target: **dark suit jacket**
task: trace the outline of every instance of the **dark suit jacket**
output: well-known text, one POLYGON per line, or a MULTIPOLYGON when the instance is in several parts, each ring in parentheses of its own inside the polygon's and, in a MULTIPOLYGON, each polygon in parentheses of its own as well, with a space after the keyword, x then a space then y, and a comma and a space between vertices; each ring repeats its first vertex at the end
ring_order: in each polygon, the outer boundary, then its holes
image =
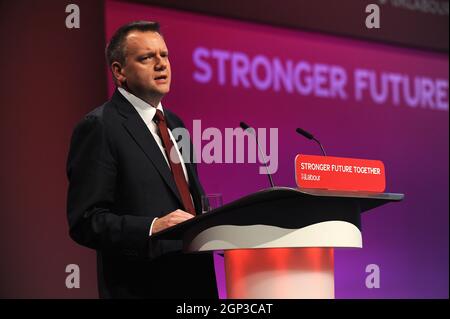
MULTIPOLYGON (((163 216, 183 206, 170 170, 156 142, 144 122, 131 104, 116 90, 111 100, 89 113, 74 129, 67 164, 67 174, 69 181, 67 208, 70 235, 77 243, 97 250, 97 266, 99 293, 101 298, 218 298, 212 254, 198 254, 190 255, 181 253, 182 243, 178 241, 149 240, 149 229, 154 218, 163 216)), ((196 165, 191 162, 186 164, 190 185, 190 189, 197 213, 201 211, 201 195, 203 191, 198 179, 196 165)), ((165 109, 166 120, 169 128, 184 127, 183 123, 176 115, 165 109)))

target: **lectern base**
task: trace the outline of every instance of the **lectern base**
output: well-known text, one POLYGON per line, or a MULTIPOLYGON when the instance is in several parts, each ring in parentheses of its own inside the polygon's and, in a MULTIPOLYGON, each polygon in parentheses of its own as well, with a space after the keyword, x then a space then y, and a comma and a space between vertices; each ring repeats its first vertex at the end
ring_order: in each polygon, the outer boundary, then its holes
POLYGON ((266 298, 273 299, 334 299, 334 255, 333 248, 271 248, 269 249, 258 249, 226 250, 224 256, 227 292, 227 299, 262 299, 266 298))

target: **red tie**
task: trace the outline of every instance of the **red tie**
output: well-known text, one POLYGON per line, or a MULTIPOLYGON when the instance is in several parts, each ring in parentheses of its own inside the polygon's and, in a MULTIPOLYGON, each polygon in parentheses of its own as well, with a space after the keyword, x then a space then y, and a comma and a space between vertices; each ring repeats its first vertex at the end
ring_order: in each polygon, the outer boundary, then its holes
POLYGON ((193 203, 190 195, 189 188, 188 184, 187 184, 180 160, 175 149, 173 152, 174 153, 171 158, 171 151, 174 146, 172 141, 169 135, 168 130, 164 116, 162 112, 157 109, 156 113, 154 118, 159 130, 160 136, 162 140, 165 152, 171 168, 172 173, 174 177, 176 185, 181 196, 183 205, 186 211, 191 214, 195 216, 196 215, 193 203), (176 163, 172 161, 172 157, 176 157, 174 159, 176 163))

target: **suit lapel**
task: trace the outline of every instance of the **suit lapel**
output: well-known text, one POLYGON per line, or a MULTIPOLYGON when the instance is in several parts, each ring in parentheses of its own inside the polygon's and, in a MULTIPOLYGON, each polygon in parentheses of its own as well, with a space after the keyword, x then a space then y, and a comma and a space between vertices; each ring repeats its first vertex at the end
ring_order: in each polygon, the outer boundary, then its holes
POLYGON ((124 127, 130 134, 161 175, 163 179, 181 203, 181 197, 176 186, 174 179, 170 170, 159 147, 153 137, 151 133, 142 119, 132 105, 116 90, 112 98, 112 100, 118 107, 119 112, 127 118, 123 123, 124 127))

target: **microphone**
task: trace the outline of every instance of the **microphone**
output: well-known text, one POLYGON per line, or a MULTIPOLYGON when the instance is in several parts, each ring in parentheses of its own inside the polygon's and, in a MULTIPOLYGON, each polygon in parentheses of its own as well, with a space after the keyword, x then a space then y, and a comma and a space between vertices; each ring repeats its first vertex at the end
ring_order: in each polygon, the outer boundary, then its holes
POLYGON ((322 145, 319 140, 318 140, 310 133, 300 128, 297 128, 296 131, 298 133, 301 135, 302 135, 308 139, 316 141, 319 145, 322 151, 323 155, 323 156, 327 156, 326 155, 325 151, 322 145))
POLYGON ((270 173, 267 165, 267 161, 260 147, 256 134, 255 130, 244 122, 240 122, 240 126, 243 130, 247 130, 250 133, 255 137, 256 143, 263 160, 265 166, 267 171, 268 179, 269 177, 269 182, 272 188, 276 187, 275 186, 273 182, 272 177, 270 173))

